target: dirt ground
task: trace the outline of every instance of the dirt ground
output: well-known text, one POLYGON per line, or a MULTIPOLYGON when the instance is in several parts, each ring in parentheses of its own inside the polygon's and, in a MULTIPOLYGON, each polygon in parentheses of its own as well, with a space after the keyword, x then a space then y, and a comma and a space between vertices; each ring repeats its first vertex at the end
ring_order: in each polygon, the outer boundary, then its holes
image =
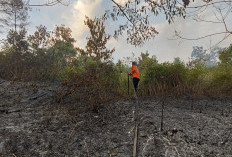
MULTIPOLYGON (((97 113, 90 111, 83 113, 69 115, 70 109, 78 106, 80 102, 57 104, 54 101, 54 96, 56 89, 61 87, 57 84, 12 82, 0 80, 0 157, 115 157, 132 157, 134 136, 134 129, 133 112, 136 107, 136 101, 133 99, 123 99, 109 103, 97 113)), ((219 98, 199 97, 192 99, 192 95, 179 98, 174 98, 166 96, 164 100, 164 112, 163 131, 160 131, 161 121, 162 100, 159 98, 139 98, 138 107, 138 146, 137 148, 139 157, 232 157, 232 106, 231 99, 225 98, 219 98)))

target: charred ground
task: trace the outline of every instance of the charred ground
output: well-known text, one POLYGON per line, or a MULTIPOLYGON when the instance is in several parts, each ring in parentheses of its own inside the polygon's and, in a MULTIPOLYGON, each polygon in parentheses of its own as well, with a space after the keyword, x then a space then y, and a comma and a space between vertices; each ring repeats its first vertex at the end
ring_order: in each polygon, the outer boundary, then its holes
MULTIPOLYGON (((70 98, 58 104, 53 100, 56 96, 56 90, 62 87, 57 84, 22 82, 11 82, 0 79, 0 156, 4 157, 17 156, 42 156, 46 157, 73 156, 87 157, 91 156, 102 157, 116 156, 123 157, 132 157, 134 132, 133 111, 135 107, 135 100, 131 99, 120 99, 116 101, 106 103, 104 108, 101 108, 97 114, 91 111, 79 112, 74 112, 80 102, 76 102, 70 98)), ((189 157, 208 156, 232 157, 232 113, 232 106, 230 98, 218 98, 185 96, 180 98, 175 98, 166 96, 164 100, 164 131, 160 132, 161 108, 162 99, 157 97, 151 98, 139 98, 139 118, 138 157, 156 157, 185 156, 189 157)))

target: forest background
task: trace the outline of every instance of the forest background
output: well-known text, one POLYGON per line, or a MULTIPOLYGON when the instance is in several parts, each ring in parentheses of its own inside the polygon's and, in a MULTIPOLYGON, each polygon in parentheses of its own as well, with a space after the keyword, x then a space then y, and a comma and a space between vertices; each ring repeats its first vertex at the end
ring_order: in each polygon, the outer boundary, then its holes
MULTIPOLYGON (((143 1, 149 4, 144 6, 141 1, 129 1, 122 6, 112 0, 115 5, 112 11, 108 11, 101 17, 90 18, 86 16, 84 22, 89 31, 85 48, 75 46, 76 41, 72 36, 72 30, 64 25, 56 26, 54 30, 48 31, 46 27, 42 25, 37 27, 34 33, 28 35, 27 31, 28 23, 28 13, 33 5, 20 0, 13 0, 9 2, 2 0, 0 4, 2 9, 1 28, 10 27, 6 39, 1 40, 2 44, 0 55, 0 77, 4 79, 16 81, 61 81, 67 88, 63 96, 71 94, 80 90, 87 95, 93 95, 92 101, 96 97, 101 98, 94 104, 100 104, 109 99, 112 94, 123 96, 127 96, 128 80, 128 74, 130 70, 130 66, 131 58, 125 58, 117 61, 113 60, 112 55, 115 51, 115 48, 108 48, 107 45, 112 36, 106 33, 106 28, 105 21, 110 18, 116 21, 118 16, 127 18, 127 23, 119 26, 114 35, 115 38, 119 37, 123 31, 127 31, 127 43, 136 46, 141 46, 148 40, 152 40, 159 32, 149 24, 149 18, 141 14, 141 12, 146 12, 146 7, 157 7, 157 10, 148 10, 158 15, 159 11, 165 15, 168 22, 172 23, 175 16, 179 16, 185 18, 186 10, 191 1, 183 1, 181 5, 177 5, 177 1, 167 1, 154 4, 143 1), (136 4, 138 8, 134 10, 130 6, 136 4), (164 12, 168 7, 170 11, 164 12), (132 13, 127 10, 132 9, 132 13), (160 8, 164 8, 163 12, 160 8)), ((169 94, 177 96, 189 94, 193 95, 222 96, 231 96, 232 92, 232 46, 225 48, 221 48, 216 45, 207 52, 202 46, 195 46, 192 51, 191 60, 186 63, 177 57, 171 62, 159 62, 155 56, 150 56, 149 51, 141 52, 140 56, 132 59, 137 61, 141 76, 139 91, 139 96, 155 96, 163 94, 169 94)), ((220 3, 221 8, 215 7, 221 15, 221 23, 225 25, 225 32, 220 32, 226 36, 222 40, 231 35, 231 32, 226 24, 226 15, 231 15, 231 1, 205 1, 204 4, 208 6, 220 3)), ((53 1, 42 5, 55 5, 57 1, 53 1)), ((179 33, 175 33, 178 39, 185 39, 179 33)), ((212 37, 217 33, 209 35, 212 37)))

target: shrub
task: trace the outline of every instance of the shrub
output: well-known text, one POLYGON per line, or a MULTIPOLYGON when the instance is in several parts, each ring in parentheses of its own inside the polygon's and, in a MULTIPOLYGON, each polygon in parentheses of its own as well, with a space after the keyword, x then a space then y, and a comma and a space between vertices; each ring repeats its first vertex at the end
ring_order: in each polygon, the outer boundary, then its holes
POLYGON ((144 92, 149 95, 162 93, 164 92, 168 92, 173 91, 171 92, 176 92, 175 90, 178 88, 183 87, 185 86, 185 82, 187 73, 187 69, 185 68, 184 64, 180 63, 172 64, 174 63, 165 63, 161 64, 156 64, 144 70, 143 77, 142 81, 143 91, 144 92))
POLYGON ((216 95, 231 95, 232 89, 232 66, 228 65, 223 65, 216 67, 212 72, 212 79, 209 85, 209 86, 208 90, 215 94, 216 95))
POLYGON ((189 67, 187 74, 186 83, 188 92, 192 94, 203 94, 204 86, 205 86, 205 82, 203 82, 207 79, 205 79, 207 75, 207 69, 204 65, 200 64, 198 64, 193 67, 189 67))
POLYGON ((72 94, 77 100, 77 102, 81 96, 81 101, 84 102, 84 106, 88 109, 92 109, 97 110, 101 107, 101 105, 115 98, 115 95, 119 94, 120 74, 116 67, 113 63, 109 62, 104 62, 93 60, 92 57, 83 56, 74 61, 72 65, 68 68, 72 70, 70 70, 67 78, 64 84, 66 89, 65 88, 65 93, 61 93, 61 99, 62 99, 68 95, 72 94), (87 62, 82 62, 85 60, 87 62))

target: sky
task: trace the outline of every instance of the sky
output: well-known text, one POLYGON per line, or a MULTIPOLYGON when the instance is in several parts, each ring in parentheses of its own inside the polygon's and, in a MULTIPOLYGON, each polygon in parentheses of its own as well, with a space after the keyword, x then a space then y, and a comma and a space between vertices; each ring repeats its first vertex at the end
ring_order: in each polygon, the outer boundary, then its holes
MULTIPOLYGON (((129 56, 133 60, 135 59, 132 54, 133 53, 137 58, 141 52, 148 52, 150 56, 155 55, 159 62, 172 62, 176 56, 187 63, 190 59, 193 46, 202 46, 206 49, 209 49, 219 41, 224 36, 214 36, 201 40, 192 41, 188 40, 173 40, 176 38, 175 34, 175 30, 179 32, 181 31, 181 35, 188 38, 195 38, 212 33, 224 31, 225 29, 224 25, 206 22, 197 22, 189 18, 184 19, 180 18, 176 18, 174 24, 169 24, 161 15, 155 18, 152 24, 155 26, 159 33, 155 38, 147 42, 141 47, 135 47, 127 43, 126 38, 126 34, 124 34, 117 39, 111 38, 107 45, 108 49, 116 48, 113 56, 115 63, 118 59, 122 59, 129 56)), ((92 18, 102 16, 105 12, 105 10, 112 9, 113 3, 109 0, 63 0, 63 2, 70 5, 66 6, 60 4, 50 7, 33 7, 30 13, 28 32, 32 34, 35 30, 36 26, 45 25, 49 30, 53 30, 55 26, 63 24, 72 29, 72 35, 76 40, 75 46, 84 48, 87 42, 86 37, 89 35, 87 26, 84 25, 85 16, 92 18)), ((112 34, 115 29, 117 24, 124 21, 120 21, 115 22, 111 20, 105 21, 105 24, 107 33, 112 34)), ((217 45, 221 47, 228 47, 231 43, 231 37, 217 45)), ((212 12, 207 12, 205 16, 209 20, 214 20, 215 16, 212 12)), ((31 0, 31 4, 38 4, 38 0, 31 0)), ((228 26, 232 26, 232 21, 227 20, 228 26)), ((125 0, 115 0, 121 4, 125 0)))

